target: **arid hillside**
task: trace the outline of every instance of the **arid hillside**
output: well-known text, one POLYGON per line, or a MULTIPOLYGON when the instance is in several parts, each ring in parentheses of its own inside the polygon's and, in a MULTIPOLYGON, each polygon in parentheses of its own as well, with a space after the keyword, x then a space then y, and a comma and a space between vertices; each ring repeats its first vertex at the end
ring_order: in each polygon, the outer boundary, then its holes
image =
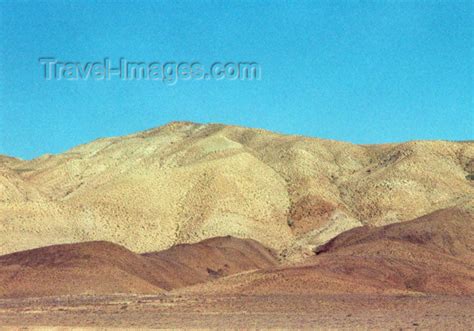
POLYGON ((69 295, 82 294, 98 295, 124 293, 147 294, 155 294, 168 290, 211 280, 236 273, 275 266, 277 262, 274 252, 252 240, 245 240, 229 237, 220 237, 207 240, 199 243, 176 246, 169 250, 141 255, 132 252, 121 246, 107 242, 90 242, 71 244, 56 245, 0 256, 0 298, 9 297, 13 298, 69 295))
POLYGON ((225 237, 216 237, 192 244, 180 244, 163 251, 143 254, 152 264, 160 268, 160 280, 158 285, 165 290, 169 290, 204 282, 245 271, 262 269, 276 266, 279 263, 275 252, 268 248, 253 240, 245 239, 240 239, 227 236, 225 237))
POLYGON ((262 130, 214 124, 206 125, 182 122, 176 122, 154 129, 122 137, 105 138, 77 147, 58 155, 45 155, 29 162, 7 157, 0 157, 0 254, 56 244, 102 240, 113 242, 139 253, 161 250, 180 243, 192 243, 208 238, 227 235, 254 239, 276 250, 290 262, 312 254, 312 249, 344 231, 363 225, 383 225, 407 221, 439 209, 466 204, 474 195, 474 185, 468 174, 472 171, 474 156, 474 142, 418 141, 396 144, 372 145, 355 145, 343 142, 277 134, 262 130))
POLYGON ((325 253, 341 253, 349 250, 353 254, 362 253, 366 254, 370 253, 377 254, 389 248, 391 243, 405 244, 435 252, 466 259, 473 263, 474 249, 474 210, 472 203, 464 208, 454 208, 442 209, 408 222, 393 224, 381 227, 370 227, 366 226, 350 230, 337 236, 325 244, 318 247, 314 250, 317 255, 325 253), (370 246, 370 251, 364 248, 370 246))
POLYGON ((437 211, 423 217, 411 221, 374 228, 361 227, 344 232, 326 244, 315 249, 315 256, 307 258, 303 262, 227 277, 210 284, 199 285, 186 289, 190 293, 210 292, 223 294, 238 293, 258 295, 295 294, 366 294, 403 295, 421 293, 434 295, 474 295, 474 211, 470 208, 452 208, 437 211))
POLYGON ((411 221, 377 227, 362 226, 343 232, 325 244, 315 248, 313 255, 300 262, 278 262, 276 252, 251 239, 240 239, 227 236, 208 239, 194 244, 180 244, 164 251, 136 254, 121 246, 107 242, 91 242, 56 245, 0 256, 0 298, 14 298, 88 294, 96 295, 125 293, 136 294, 157 294, 173 290, 186 295, 261 295, 316 294, 331 295, 337 294, 390 295, 428 294, 433 295, 474 295, 474 211, 471 206, 439 210, 411 221))

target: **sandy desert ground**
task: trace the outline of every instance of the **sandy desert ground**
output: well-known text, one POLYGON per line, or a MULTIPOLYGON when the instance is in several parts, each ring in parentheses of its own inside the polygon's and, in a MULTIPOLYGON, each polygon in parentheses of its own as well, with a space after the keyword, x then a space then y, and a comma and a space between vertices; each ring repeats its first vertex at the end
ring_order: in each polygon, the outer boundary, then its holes
POLYGON ((70 297, 0 301, 0 323, 5 330, 20 327, 24 329, 36 329, 54 326, 59 330, 63 327, 97 328, 102 327, 125 328, 205 328, 227 329, 232 328, 244 329, 269 328, 344 329, 348 330, 361 329, 446 330, 470 330, 474 324, 474 299, 469 297, 449 296, 418 296, 312 295, 227 296, 191 296, 174 293, 148 296, 76 296, 70 297))
POLYGON ((204 125, 180 122, 128 136, 102 139, 58 155, 48 155, 29 161, 0 156, 0 325, 3 329, 60 327, 177 328, 439 329, 448 330, 470 330, 474 321, 474 142, 425 141, 364 146, 326 140, 282 135, 261 130, 219 125, 204 125))
POLYGON ((408 222, 366 229, 362 227, 347 231, 315 249, 313 256, 299 262, 278 262, 276 252, 254 241, 228 237, 208 239, 196 244, 181 245, 156 253, 137 254, 115 244, 102 242, 57 245, 0 256, 0 323, 3 329, 30 329, 56 327, 105 328, 256 328, 391 329, 470 330, 474 324, 474 301, 473 216, 470 211, 459 209, 445 209, 408 222))

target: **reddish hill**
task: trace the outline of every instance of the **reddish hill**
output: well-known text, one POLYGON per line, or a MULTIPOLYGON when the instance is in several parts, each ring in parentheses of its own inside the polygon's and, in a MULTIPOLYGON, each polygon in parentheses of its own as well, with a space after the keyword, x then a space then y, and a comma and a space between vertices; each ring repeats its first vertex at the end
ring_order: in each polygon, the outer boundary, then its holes
POLYGON ((326 244, 316 249, 317 255, 308 259, 303 263, 263 270, 222 279, 211 285, 201 285, 188 291, 203 290, 231 293, 231 292, 260 294, 293 293, 307 294, 312 293, 402 293, 417 292, 441 294, 474 295, 474 256, 473 252, 474 230, 474 216, 470 211, 452 208, 438 211, 412 221, 375 228, 362 227, 350 230, 338 236, 326 244))
POLYGON ((240 239, 229 236, 207 239, 195 244, 187 244, 177 245, 167 250, 154 253, 142 254, 155 264, 167 272, 161 275, 161 279, 158 283, 160 287, 168 290, 174 288, 190 285, 237 273, 248 270, 259 269, 271 267, 276 265, 277 261, 275 253, 271 250, 265 247, 256 241, 248 239, 240 239))
POLYGON ((160 272, 148 260, 120 246, 107 242, 86 242, 86 243, 55 245, 11 254, 0 257, 0 297, 46 296, 76 294, 136 293, 156 293, 162 291, 156 284, 156 276, 160 272))
POLYGON ((315 249, 316 254, 302 263, 292 265, 278 266, 274 252, 253 240, 224 237, 211 238, 198 243, 178 245, 164 251, 144 254, 136 254, 119 245, 106 242, 93 242, 52 246, 0 256, 0 297, 16 297, 76 294, 135 293, 154 293, 205 282, 224 276, 229 276, 215 281, 193 287, 183 291, 260 294, 317 293, 394 293, 403 294, 414 292, 466 295, 474 295, 474 214, 468 209, 451 208, 437 211, 412 221, 375 228, 365 227, 350 230, 337 236, 326 244, 315 249), (253 272, 241 272, 258 269, 253 272))
POLYGON ((233 273, 275 265, 277 261, 273 252, 254 241, 227 237, 209 239, 196 244, 180 245, 165 251, 141 255, 136 254, 121 246, 104 241, 50 246, 6 255, 0 257, 0 297, 50 296, 57 295, 123 293, 152 293, 205 281, 233 273))
POLYGON ((315 253, 318 254, 343 250, 349 250, 353 253, 358 252, 368 253, 367 248, 370 247, 370 251, 374 251, 386 250, 387 247, 396 243, 414 245, 418 248, 423 248, 435 252, 456 256, 470 255, 474 253, 474 217, 471 211, 455 208, 450 208, 439 210, 409 222, 392 224, 381 227, 361 227, 352 229, 337 236, 325 244, 315 249, 315 253))

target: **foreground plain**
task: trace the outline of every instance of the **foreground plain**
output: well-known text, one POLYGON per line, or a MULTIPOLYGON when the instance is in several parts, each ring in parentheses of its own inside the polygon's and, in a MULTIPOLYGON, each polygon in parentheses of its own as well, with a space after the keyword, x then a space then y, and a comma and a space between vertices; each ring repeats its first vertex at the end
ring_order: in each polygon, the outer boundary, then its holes
POLYGON ((28 162, 0 155, 0 329, 101 328, 203 328, 416 329, 471 330, 474 322, 474 143, 470 142, 423 141, 380 145, 355 145, 327 140, 281 135, 261 130, 215 125, 172 123, 163 127, 123 137, 101 139, 58 155, 47 155, 28 162))
POLYGON ((33 329, 50 326, 63 327, 159 328, 248 328, 288 328, 361 329, 390 329, 469 330, 474 324, 474 298, 458 296, 430 296, 422 295, 400 296, 356 295, 300 295, 236 296, 188 295, 176 292, 151 296, 132 296, 128 295, 102 296, 79 296, 33 299, 18 299, 0 300, 0 324, 5 330, 18 328, 33 329))

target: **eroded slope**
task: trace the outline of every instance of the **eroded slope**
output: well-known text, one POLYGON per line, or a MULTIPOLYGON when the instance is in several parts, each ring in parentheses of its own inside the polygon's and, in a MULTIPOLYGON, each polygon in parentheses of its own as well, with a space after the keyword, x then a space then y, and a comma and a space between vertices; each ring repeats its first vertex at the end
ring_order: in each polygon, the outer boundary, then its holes
POLYGON ((363 225, 382 225, 410 220, 438 209, 453 206, 474 195, 472 180, 467 179, 474 156, 474 144, 437 141, 425 141, 380 145, 356 145, 335 141, 282 135, 262 130, 213 124, 206 125, 179 122, 128 136, 101 139, 58 155, 46 155, 29 162, 7 158, 0 165, 0 254, 53 244, 98 240, 112 241, 138 252, 156 251, 181 243, 190 243, 217 236, 229 235, 254 239, 280 251, 287 259, 298 260, 310 254, 312 248, 351 228, 363 225))
POLYGON ((438 211, 417 219, 399 224, 394 224, 371 229, 364 227, 353 229, 341 234, 326 244, 316 249, 317 255, 306 259, 304 262, 228 277, 211 284, 200 285, 186 290, 191 293, 198 292, 258 294, 262 295, 291 293, 310 294, 403 294, 416 293, 439 294, 474 295, 474 214, 471 208, 451 208, 438 211))
POLYGON ((132 252, 121 246, 108 242, 90 242, 71 244, 56 245, 0 256, 0 297, 28 297, 91 294, 95 295, 121 293, 133 293, 150 294, 212 280, 224 276, 245 271, 275 266, 277 262, 276 255, 273 251, 252 240, 245 240, 229 237, 220 237, 189 245, 179 245, 165 251, 140 255, 132 252))

